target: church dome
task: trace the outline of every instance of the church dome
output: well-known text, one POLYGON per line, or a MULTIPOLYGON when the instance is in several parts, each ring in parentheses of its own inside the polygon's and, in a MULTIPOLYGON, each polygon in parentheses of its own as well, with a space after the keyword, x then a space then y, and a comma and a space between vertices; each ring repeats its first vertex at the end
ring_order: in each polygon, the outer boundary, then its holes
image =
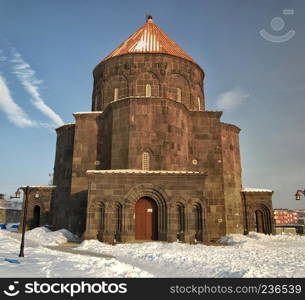
POLYGON ((141 27, 126 40, 121 44, 107 56, 101 61, 104 61, 113 57, 120 56, 125 54, 138 53, 158 53, 167 54, 182 58, 192 62, 197 63, 180 47, 167 35, 154 23, 152 16, 148 16, 145 24, 141 27))

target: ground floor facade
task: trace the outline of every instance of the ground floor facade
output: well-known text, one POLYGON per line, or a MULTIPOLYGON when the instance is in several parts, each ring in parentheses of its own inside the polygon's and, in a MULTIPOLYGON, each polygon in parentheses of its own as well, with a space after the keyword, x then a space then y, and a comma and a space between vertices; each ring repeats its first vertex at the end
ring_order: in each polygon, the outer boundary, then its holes
POLYGON ((227 234, 235 233, 246 234, 251 231, 271 234, 275 234, 272 206, 272 190, 244 189, 240 192, 240 202, 239 213, 232 214, 230 203, 213 203, 206 195, 207 186, 206 182, 207 174, 199 171, 154 171, 132 170, 93 170, 87 172, 88 183, 87 190, 67 198, 65 202, 58 202, 54 207, 54 199, 59 196, 55 186, 30 186, 27 216, 27 229, 48 225, 55 230, 65 228, 85 239, 96 239, 108 243, 123 243, 137 241, 149 241, 154 240, 171 242, 178 241, 189 243, 195 243, 215 241, 227 234), (61 224, 56 224, 58 219, 61 224), (81 232, 77 228, 83 228, 81 232))
POLYGON ((92 171, 89 175, 89 184, 86 229, 84 239, 97 239, 101 241, 110 243, 117 242, 129 242, 137 240, 156 240, 172 242, 177 240, 191 243, 206 240, 207 234, 205 225, 206 215, 206 201, 203 197, 203 193, 205 173, 199 172, 160 172, 156 171, 144 172, 131 172, 111 171, 99 172, 92 171))
MULTIPOLYGON (((214 241, 226 234, 235 233, 247 234, 250 230, 267 234, 274 234, 274 226, 272 210, 272 191, 255 189, 249 190, 245 189, 241 191, 240 202, 243 224, 239 226, 240 215, 236 215, 236 227, 239 227, 240 232, 231 232, 227 225, 226 205, 212 205, 205 196, 205 182, 206 174, 202 172, 156 171, 124 170, 105 170, 103 171, 88 171, 88 196, 86 222, 85 239, 96 239, 109 243, 156 240, 172 242, 177 241, 193 243, 214 241)), ((232 226, 232 220, 230 220, 230 229, 232 226)))

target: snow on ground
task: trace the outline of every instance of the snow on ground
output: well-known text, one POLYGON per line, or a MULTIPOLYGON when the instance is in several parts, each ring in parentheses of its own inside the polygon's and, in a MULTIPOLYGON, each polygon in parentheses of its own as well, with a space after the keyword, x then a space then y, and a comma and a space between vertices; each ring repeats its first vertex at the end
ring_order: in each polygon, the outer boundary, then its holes
POLYGON ((83 249, 105 254, 111 254, 121 261, 130 263, 144 270, 149 270, 155 277, 305 277, 305 237, 284 235, 271 236, 255 233, 251 233, 247 236, 241 235, 228 235, 220 240, 223 246, 192 245, 181 243, 165 243, 159 242, 143 243, 121 244, 113 246, 101 243, 95 240, 84 241, 78 249, 83 249))
POLYGON ((76 237, 64 229, 58 232, 51 232, 43 227, 27 232, 26 239, 25 258, 19 258, 20 234, 0 231, 0 277, 133 277, 305 277, 305 237, 284 235, 269 236, 252 232, 246 236, 242 235, 228 235, 219 241, 219 246, 192 245, 181 243, 172 243, 158 242, 119 244, 113 246, 93 240, 84 241, 76 250, 85 251, 83 255, 67 253, 48 249, 42 245, 56 245, 76 237), (114 256, 114 258, 95 257, 88 255, 88 251, 96 253, 114 256), (18 259, 21 264, 14 264, 4 261, 5 258, 18 259))
POLYGON ((38 240, 32 241, 26 238, 25 244, 26 246, 24 252, 26 257, 22 258, 18 257, 20 244, 20 234, 6 232, 0 230, 0 277, 12 278, 17 277, 150 277, 152 275, 131 265, 120 262, 115 259, 100 258, 75 254, 61 252, 48 249, 42 246, 38 240), (16 264, 5 261, 5 258, 19 260, 21 264, 16 264))

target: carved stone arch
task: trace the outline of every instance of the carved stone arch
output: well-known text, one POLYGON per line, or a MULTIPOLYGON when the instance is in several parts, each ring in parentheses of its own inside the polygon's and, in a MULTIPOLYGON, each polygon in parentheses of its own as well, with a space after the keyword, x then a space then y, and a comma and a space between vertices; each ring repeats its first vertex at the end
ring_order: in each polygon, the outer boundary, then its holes
POLYGON ((157 78, 160 83, 160 77, 159 79, 160 75, 158 73, 152 70, 148 70, 145 72, 151 73, 157 78))
POLYGON ((112 223, 111 225, 114 230, 115 240, 118 242, 122 241, 121 240, 121 236, 123 229, 123 206, 121 202, 117 201, 114 201, 116 202, 111 203, 111 215, 112 215, 111 219, 112 223))
POLYGON ((141 166, 143 170, 151 170, 152 168, 152 164, 154 164, 154 153, 152 149, 150 147, 146 146, 142 147, 141 146, 138 148, 139 154, 140 156, 141 154, 141 166), (147 157, 148 155, 148 159, 147 157), (147 167, 144 167, 145 166, 147 167))
POLYGON ((153 156, 154 154, 154 152, 151 147, 147 146, 143 146, 145 147, 139 147, 138 149, 140 153, 147 152, 151 155, 153 156))
POLYGON ((198 203, 205 207, 208 203, 208 199, 204 197, 200 197, 196 198, 192 198, 191 201, 192 206, 194 203, 198 203))
POLYGON ((198 241, 203 241, 206 232, 205 219, 206 221, 205 212, 205 207, 201 204, 203 203, 199 202, 195 201, 197 202, 192 202, 192 212, 193 228, 195 236, 195 240, 198 241))
POLYGON ((181 202, 182 201, 176 201, 175 204, 176 204, 175 207, 176 219, 175 217, 177 228, 177 239, 180 241, 185 241, 185 232, 187 229, 187 224, 186 226, 187 220, 187 212, 186 205, 185 201, 181 202))
POLYGON ((190 84, 187 78, 183 75, 179 73, 172 73, 167 75, 166 74, 165 85, 166 89, 165 96, 167 98, 177 101, 178 93, 178 89, 182 90, 181 91, 181 103, 182 103, 189 109, 191 109, 191 105, 190 101, 191 97, 191 92, 190 84))
POLYGON ((44 202, 40 199, 38 199, 34 198, 34 201, 32 203, 33 206, 37 206, 36 205, 40 207, 42 213, 43 212, 45 211, 45 206, 44 202))
POLYGON ((192 92, 191 105, 193 110, 204 110, 205 105, 204 101, 204 97, 202 88, 199 84, 195 84, 193 90, 192 88, 192 92))
MULTIPOLYGON (((142 198, 148 197, 156 203, 158 210, 158 240, 166 240, 167 228, 167 201, 168 197, 161 187, 148 183, 145 184, 140 184, 135 186, 128 191, 124 199, 125 203, 130 206, 134 208, 137 201, 142 198)), ((129 220, 132 228, 134 228, 134 222, 133 215, 131 220, 129 220)))
POLYGON ((100 207, 105 207, 107 201, 103 199, 100 199, 92 203, 91 204, 89 207, 89 209, 91 212, 96 210, 97 209, 102 208, 100 207))
POLYGON ((153 197, 154 200, 160 202, 160 204, 166 205, 168 198, 168 197, 165 191, 159 186, 149 183, 145 183, 143 184, 139 184, 130 189, 127 193, 124 199, 124 200, 130 202, 130 203, 134 203, 139 199, 136 197, 142 196, 146 193, 150 193, 153 197))
POLYGON ((148 83, 151 87, 151 97, 159 97, 160 95, 160 83, 159 76, 153 72, 149 71, 145 71, 147 72, 140 73, 138 74, 136 79, 134 82, 135 87, 134 88, 134 96, 141 96, 145 97, 146 95, 146 86, 148 83))
POLYGON ((94 208, 94 212, 91 213, 94 215, 94 219, 97 225, 97 239, 100 241, 104 241, 104 235, 106 228, 106 205, 105 201, 104 201, 101 200, 97 201, 93 207, 94 208))
POLYGON ((103 107, 104 107, 114 100, 114 89, 117 88, 118 90, 118 100, 129 96, 129 85, 128 80, 126 76, 122 74, 118 75, 113 75, 107 78, 103 84, 102 91, 102 99, 103 107))
POLYGON ((272 232, 272 221, 270 209, 265 205, 263 204, 259 204, 254 210, 255 219, 256 227, 256 231, 259 232, 267 234, 271 234, 272 232))

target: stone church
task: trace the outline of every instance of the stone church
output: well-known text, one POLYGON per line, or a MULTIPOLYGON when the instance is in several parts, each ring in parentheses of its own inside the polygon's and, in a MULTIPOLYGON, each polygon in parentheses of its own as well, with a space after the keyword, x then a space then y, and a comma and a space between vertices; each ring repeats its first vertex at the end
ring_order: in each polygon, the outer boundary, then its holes
POLYGON ((33 186, 30 195, 28 221, 29 228, 49 223, 55 229, 65 228, 87 239, 97 239, 108 243, 140 240, 181 241, 190 243, 214 241, 227 234, 234 233, 244 234, 250 231, 273 233, 272 190, 242 189, 239 138, 240 129, 234 125, 221 122, 222 111, 209 111, 205 109, 204 71, 196 62, 154 23, 152 17, 148 15, 146 23, 100 62, 93 70, 94 79, 91 112, 74 113, 75 123, 64 125, 56 129, 57 139, 53 186, 33 186))

